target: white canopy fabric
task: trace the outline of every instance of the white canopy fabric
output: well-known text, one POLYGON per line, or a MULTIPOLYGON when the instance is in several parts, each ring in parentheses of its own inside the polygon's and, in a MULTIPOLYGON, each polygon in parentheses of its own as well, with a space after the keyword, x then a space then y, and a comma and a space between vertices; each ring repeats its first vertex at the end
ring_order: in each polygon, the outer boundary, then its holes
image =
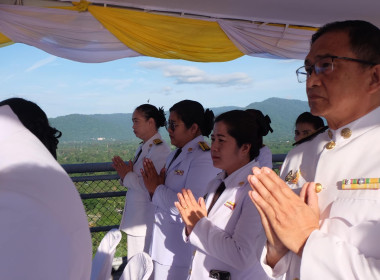
MULTIPOLYGON (((290 58, 303 59, 308 52, 310 39, 316 28, 328 22, 337 20, 356 19, 363 19, 380 26, 380 18, 378 14, 380 7, 380 1, 366 0, 347 0, 343 1, 331 0, 312 1, 308 0, 207 0, 195 0, 191 1, 177 0, 93 0, 92 3, 102 3, 107 10, 108 5, 117 5, 121 7, 144 9, 140 14, 164 14, 176 19, 183 19, 190 18, 205 22, 213 22, 218 24, 220 31, 211 26, 204 25, 211 34, 216 35, 215 39, 224 40, 219 33, 223 31, 235 47, 236 51, 227 46, 232 54, 225 58, 219 58, 215 56, 207 60, 207 52, 213 53, 216 44, 208 46, 203 38, 201 49, 207 51, 201 58, 189 56, 189 49, 186 55, 180 53, 182 46, 176 46, 175 50, 157 48, 162 54, 175 53, 175 58, 189 59, 196 61, 224 61, 246 55, 270 58, 290 58)), ((65 2, 37 0, 23 0, 15 1, 25 5, 8 5, 15 0, 0 0, 0 12, 0 44, 2 34, 14 42, 23 43, 36 47, 54 55, 77 61, 95 63, 142 55, 152 55, 137 47, 145 44, 154 49, 154 43, 167 37, 159 38, 161 34, 173 34, 173 30, 156 30, 155 37, 141 38, 141 42, 132 44, 128 39, 136 25, 129 25, 129 21, 123 22, 122 17, 129 14, 120 15, 120 26, 116 25, 113 31, 106 28, 108 22, 100 22, 98 10, 96 18, 94 13, 33 6, 53 6, 68 5, 72 3, 65 2)), ((195 23, 193 31, 188 34, 197 34, 199 26, 195 23)), ((181 41, 181 31, 176 31, 181 41)), ((187 38, 189 41, 196 38, 187 38)), ((155 57, 168 57, 157 55, 155 57)), ((160 26, 156 28, 168 28, 160 26)))
POLYGON ((245 22, 222 20, 217 20, 223 30, 239 49, 241 51, 247 55, 269 58, 291 58, 304 59, 310 46, 310 37, 315 31, 300 29, 290 28, 286 25, 283 27, 245 22))
POLYGON ((5 5, 0 5, 0 31, 15 42, 27 44, 36 47, 54 55, 76 61, 83 62, 103 62, 128 57, 138 56, 140 55, 126 46, 121 42, 106 29, 89 13, 79 13, 75 11, 71 11, 58 9, 5 5))

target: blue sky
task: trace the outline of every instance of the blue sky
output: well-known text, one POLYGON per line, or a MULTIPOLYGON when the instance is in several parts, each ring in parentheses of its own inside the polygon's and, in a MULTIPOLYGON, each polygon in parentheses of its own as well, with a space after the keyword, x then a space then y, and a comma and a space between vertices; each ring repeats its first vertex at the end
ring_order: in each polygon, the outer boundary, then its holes
POLYGON ((166 111, 175 103, 184 99, 191 99, 199 101, 206 108, 232 105, 244 107, 253 102, 259 102, 271 97, 306 100, 305 84, 298 84, 294 71, 304 63, 300 60, 281 60, 257 58, 246 56, 229 62, 217 63, 200 63, 177 60, 167 60, 148 57, 128 58, 104 63, 90 64, 76 62, 54 56, 33 47, 22 44, 15 44, 0 49, 0 100, 12 97, 21 97, 36 102, 47 113, 48 117, 54 117, 77 113, 88 114, 131 113, 136 106, 148 102, 157 106, 163 106, 166 111))

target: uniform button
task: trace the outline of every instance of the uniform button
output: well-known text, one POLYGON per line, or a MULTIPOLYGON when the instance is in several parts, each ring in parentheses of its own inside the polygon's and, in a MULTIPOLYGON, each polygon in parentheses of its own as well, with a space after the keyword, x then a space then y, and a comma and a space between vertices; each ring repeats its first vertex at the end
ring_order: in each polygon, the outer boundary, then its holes
POLYGON ((189 276, 191 274, 192 270, 190 268, 189 271, 189 276))
POLYGON ((316 183, 315 186, 315 192, 318 193, 322 191, 322 189, 323 189, 321 184, 320 183, 316 183))
POLYGON ((194 257, 196 253, 196 250, 194 250, 193 255, 194 257))
POLYGON ((333 134, 331 130, 330 130, 328 130, 328 135, 331 140, 333 136, 333 134))
POLYGON ((295 277, 297 278, 292 279, 295 280, 299 280, 299 278, 295 277))
POLYGON ((331 141, 327 143, 326 146, 327 149, 330 150, 335 148, 336 144, 334 141, 331 141))
POLYGON ((352 131, 348 128, 344 128, 341 132, 341 136, 345 139, 347 139, 351 137, 352 133, 352 131))

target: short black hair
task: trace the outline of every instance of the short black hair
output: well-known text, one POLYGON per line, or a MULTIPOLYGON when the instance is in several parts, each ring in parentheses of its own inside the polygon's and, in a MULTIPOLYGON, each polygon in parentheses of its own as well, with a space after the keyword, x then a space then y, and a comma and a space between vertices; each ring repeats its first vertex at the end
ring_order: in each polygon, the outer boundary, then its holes
POLYGON ((352 52, 356 54, 357 58, 378 64, 380 63, 380 29, 374 25, 366 21, 360 20, 348 20, 346 21, 340 21, 329 23, 321 27, 316 33, 312 35, 311 45, 319 38, 323 35, 329 32, 347 32, 349 37, 350 43, 350 47, 352 52))

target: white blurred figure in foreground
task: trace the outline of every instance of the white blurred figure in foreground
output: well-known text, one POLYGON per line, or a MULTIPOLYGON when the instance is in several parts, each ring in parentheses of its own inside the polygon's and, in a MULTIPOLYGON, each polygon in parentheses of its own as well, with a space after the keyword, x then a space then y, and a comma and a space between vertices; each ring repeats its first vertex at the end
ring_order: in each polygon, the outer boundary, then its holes
POLYGON ((9 106, 0 104, 0 128, 0 223, 2 228, 0 232, 0 279, 29 279, 33 280, 48 279, 64 280, 73 279, 89 279, 91 271, 91 239, 87 220, 80 197, 70 178, 38 138, 25 128, 9 106))

